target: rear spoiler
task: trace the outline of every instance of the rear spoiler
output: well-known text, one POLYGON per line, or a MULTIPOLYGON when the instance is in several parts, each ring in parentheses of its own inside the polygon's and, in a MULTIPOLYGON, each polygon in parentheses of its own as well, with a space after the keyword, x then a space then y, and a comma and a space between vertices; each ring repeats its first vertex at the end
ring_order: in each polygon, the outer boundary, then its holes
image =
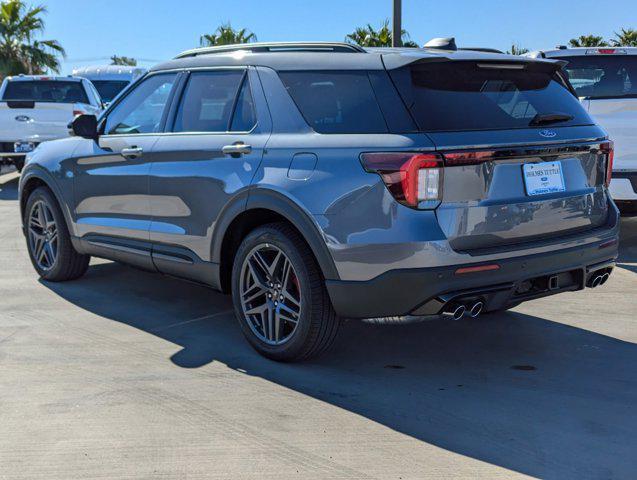
POLYGON ((556 70, 560 70, 569 63, 567 61, 555 59, 545 59, 516 56, 500 54, 492 54, 466 50, 462 51, 452 52, 448 55, 438 53, 432 54, 424 50, 419 49, 412 52, 403 52, 400 54, 394 54, 390 53, 382 55, 383 62, 387 70, 391 70, 399 68, 415 63, 458 62, 456 61, 473 62, 484 64, 490 64, 488 63, 507 65, 551 66, 556 70))
POLYGON ((35 101, 23 100, 8 100, 10 101, 6 101, 8 108, 13 109, 33 109, 35 106, 35 101))

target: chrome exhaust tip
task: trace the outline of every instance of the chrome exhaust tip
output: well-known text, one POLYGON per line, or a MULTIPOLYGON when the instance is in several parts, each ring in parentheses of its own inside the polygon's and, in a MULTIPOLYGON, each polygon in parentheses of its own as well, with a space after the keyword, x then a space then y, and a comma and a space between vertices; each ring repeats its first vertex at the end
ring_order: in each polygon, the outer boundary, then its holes
POLYGON ((602 275, 601 280, 599 284, 600 286, 606 283, 610 276, 611 275, 607 272, 602 275))
POLYGON ((472 305, 469 310, 469 316, 472 318, 477 318, 482 312, 484 307, 484 303, 482 301, 478 301, 472 305))
POLYGON ((592 279, 591 284, 591 288, 595 288, 600 285, 603 275, 597 275, 592 279))
POLYGON ((463 305, 452 305, 444 312, 443 313, 444 316, 450 317, 455 321, 459 320, 465 315, 466 311, 466 307, 463 305))

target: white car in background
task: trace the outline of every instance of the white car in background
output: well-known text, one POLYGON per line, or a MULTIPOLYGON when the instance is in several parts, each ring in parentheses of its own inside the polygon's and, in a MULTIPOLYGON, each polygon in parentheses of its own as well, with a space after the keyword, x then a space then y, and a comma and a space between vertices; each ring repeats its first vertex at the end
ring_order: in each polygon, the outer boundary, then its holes
POLYGON ((569 63, 564 67, 568 73, 570 81, 585 107, 608 133, 615 145, 613 170, 610 191, 618 206, 624 211, 637 211, 637 47, 617 47, 573 48, 559 47, 553 50, 530 52, 527 56, 564 60, 569 63))
POLYGON ((77 115, 84 114, 99 115, 103 109, 103 103, 96 89, 89 80, 73 77, 41 76, 20 75, 5 78, 0 89, 0 165, 13 164, 20 171, 23 167, 26 154, 35 149, 40 143, 69 136, 69 124, 77 115))
POLYGON ((105 66, 92 66, 73 69, 73 75, 87 79, 91 81, 99 93, 103 101, 107 104, 111 103, 115 97, 125 89, 130 84, 145 74, 147 70, 145 68, 129 66, 103 65, 105 66))

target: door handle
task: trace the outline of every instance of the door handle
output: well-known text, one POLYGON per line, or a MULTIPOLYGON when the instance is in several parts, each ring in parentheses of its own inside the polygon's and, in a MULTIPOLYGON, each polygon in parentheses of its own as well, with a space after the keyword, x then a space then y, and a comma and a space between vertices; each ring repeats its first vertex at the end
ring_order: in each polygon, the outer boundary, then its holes
POLYGON ((251 153, 252 149, 253 148, 249 145, 240 142, 231 145, 227 145, 222 147, 222 153, 225 155, 229 155, 236 158, 242 155, 251 153))
POLYGON ((129 148, 125 148, 121 150, 121 155, 128 159, 135 159, 142 156, 144 150, 140 147, 131 147, 129 148))

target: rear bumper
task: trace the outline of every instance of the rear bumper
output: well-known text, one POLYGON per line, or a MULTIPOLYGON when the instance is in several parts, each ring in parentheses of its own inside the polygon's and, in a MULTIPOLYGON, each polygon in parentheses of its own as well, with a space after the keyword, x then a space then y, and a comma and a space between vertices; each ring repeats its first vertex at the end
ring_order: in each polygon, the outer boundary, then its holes
POLYGON ((438 315, 447 309, 450 304, 458 299, 479 297, 486 304, 486 310, 502 309, 529 300, 562 292, 583 289, 594 271, 610 273, 618 256, 619 230, 619 212, 614 207, 603 234, 583 236, 579 245, 560 249, 558 244, 552 251, 521 256, 495 259, 490 256, 488 261, 423 268, 415 268, 390 270, 374 278, 364 281, 326 280, 326 286, 336 313, 344 318, 371 318, 416 315, 438 315), (491 271, 457 274, 460 267, 497 264, 499 268, 491 271), (533 288, 527 290, 529 283, 533 288))
POLYGON ((604 270, 610 272, 617 257, 617 242, 611 242, 611 246, 598 243, 555 253, 508 259, 498 262, 499 270, 479 273, 456 274, 457 266, 426 269, 394 270, 367 282, 354 282, 330 280, 326 282, 333 305, 338 315, 348 318, 370 318, 415 315, 436 315, 442 313, 447 304, 460 298, 479 297, 485 301, 487 310, 499 309, 533 299, 558 293, 583 289, 587 279, 593 271, 604 270), (550 276, 559 275, 560 281, 551 289, 548 284, 543 289, 542 285, 550 276), (530 282, 536 287, 526 292, 522 292, 524 282, 530 282))

